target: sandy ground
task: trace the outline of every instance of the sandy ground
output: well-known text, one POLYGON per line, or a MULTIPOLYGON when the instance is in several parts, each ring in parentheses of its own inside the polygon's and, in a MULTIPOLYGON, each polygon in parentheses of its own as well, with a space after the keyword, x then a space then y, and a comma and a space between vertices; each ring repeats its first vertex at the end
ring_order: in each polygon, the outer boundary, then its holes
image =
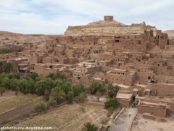
POLYGON ((153 120, 143 118, 141 115, 138 115, 136 119, 132 128, 132 131, 174 131, 174 119, 170 118, 164 119, 167 121, 153 120))
POLYGON ((42 98, 32 95, 27 95, 19 94, 16 96, 14 92, 8 91, 4 93, 3 96, 0 96, 0 114, 4 112, 6 112, 15 108, 21 105, 26 104, 30 102, 34 102, 39 100, 40 99, 42 98))
POLYGON ((103 106, 84 104, 85 105, 73 104, 71 105, 65 105, 47 113, 36 116, 32 118, 29 118, 23 121, 22 121, 17 125, 15 126, 20 127, 32 127, 36 126, 43 127, 51 127, 55 130, 62 131, 80 131, 83 127, 85 122, 91 122, 97 125, 100 125, 105 118, 106 120, 107 115, 107 111, 105 110, 103 106))

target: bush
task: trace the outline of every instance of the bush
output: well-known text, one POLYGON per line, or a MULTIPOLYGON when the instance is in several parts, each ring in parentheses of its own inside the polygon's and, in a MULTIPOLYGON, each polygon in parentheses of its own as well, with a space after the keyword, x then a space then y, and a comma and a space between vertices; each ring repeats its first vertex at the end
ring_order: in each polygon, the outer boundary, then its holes
POLYGON ((38 104, 34 107, 34 111, 38 113, 40 113, 47 110, 48 108, 48 106, 44 103, 43 102, 38 104))
POLYGON ((46 90, 45 89, 44 96, 45 97, 43 97, 45 101, 48 101, 49 99, 50 92, 46 90))
POLYGON ((51 89, 54 88, 54 81, 50 78, 41 78, 38 82, 37 80, 35 84, 36 92, 39 96, 40 95, 44 95, 44 94, 46 90, 50 92, 51 92, 51 89))
POLYGON ((85 85, 80 84, 76 84, 78 85, 75 85, 72 87, 74 95, 75 96, 79 96, 80 94, 81 93, 85 91, 84 86, 85 85))
POLYGON ((54 80, 57 79, 65 79, 66 78, 63 73, 59 72, 55 72, 57 73, 51 73, 47 76, 50 78, 54 80))
POLYGON ((52 89, 51 92, 50 99, 51 99, 55 100, 57 104, 59 104, 63 102, 65 100, 66 96, 65 92, 64 91, 57 87, 56 87, 52 89))
POLYGON ((69 91, 67 95, 67 102, 71 104, 73 102, 74 96, 73 92, 71 91, 69 91))
POLYGON ((93 124, 89 122, 88 122, 84 124, 84 129, 83 127, 84 131, 97 131, 97 127, 93 124))
POLYGON ((85 92, 81 92, 83 93, 80 93, 79 100, 80 102, 84 102, 86 100, 87 96, 85 92))
POLYGON ((90 90, 91 94, 96 94, 97 92, 104 93, 105 91, 105 90, 104 86, 100 83, 96 81, 93 81, 91 85, 90 86, 90 90))
POLYGON ((53 106, 53 107, 57 105, 57 104, 56 100, 55 100, 51 98, 50 98, 48 102, 49 106, 53 106))
POLYGON ((13 71, 13 67, 11 63, 1 62, 0 60, 0 73, 6 72, 4 73, 9 73, 13 71))
POLYGON ((34 85, 34 81, 31 79, 27 80, 29 79, 22 78, 18 80, 18 87, 19 91, 20 91, 25 94, 30 93, 34 93, 35 91, 34 85))
POLYGON ((108 116, 112 115, 115 109, 116 108, 111 107, 107 109, 108 111, 107 117, 108 116))
POLYGON ((108 97, 112 98, 115 97, 119 89, 119 87, 117 86, 114 87, 110 82, 107 86, 107 89, 108 97))
POLYGON ((110 99, 105 102, 105 107, 106 109, 112 111, 110 110, 115 110, 119 105, 117 100, 114 98, 110 99))
POLYGON ((26 76, 28 77, 35 81, 38 77, 38 74, 36 73, 30 73, 26 76))

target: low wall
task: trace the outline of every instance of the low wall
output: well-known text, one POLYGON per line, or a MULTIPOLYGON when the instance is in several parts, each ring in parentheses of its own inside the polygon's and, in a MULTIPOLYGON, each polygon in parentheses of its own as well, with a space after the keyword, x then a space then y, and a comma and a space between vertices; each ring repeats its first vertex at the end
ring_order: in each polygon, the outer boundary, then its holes
POLYGON ((138 105, 138 112, 141 113, 149 113, 156 116, 162 117, 166 117, 167 113, 167 109, 164 107, 156 106, 142 105, 138 105))

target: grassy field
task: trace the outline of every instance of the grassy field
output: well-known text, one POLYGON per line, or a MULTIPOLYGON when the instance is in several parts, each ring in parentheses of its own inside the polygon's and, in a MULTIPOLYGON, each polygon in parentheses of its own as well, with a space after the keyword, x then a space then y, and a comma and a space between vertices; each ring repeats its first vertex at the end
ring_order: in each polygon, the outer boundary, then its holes
POLYGON ((21 105, 26 104, 30 102, 34 102, 40 100, 41 98, 36 96, 30 95, 25 95, 21 94, 15 95, 15 93, 11 92, 7 92, 2 96, 0 96, 0 114, 6 112, 15 108, 21 105))
POLYGON ((86 105, 73 104, 71 105, 65 105, 41 115, 33 117, 34 118, 29 118, 21 122, 17 125, 15 126, 22 127, 33 127, 37 126, 48 127, 52 127, 55 129, 53 130, 68 131, 80 131, 85 123, 87 122, 91 122, 97 125, 100 125, 107 117, 107 112, 104 108, 103 106, 94 105, 84 104, 86 105))

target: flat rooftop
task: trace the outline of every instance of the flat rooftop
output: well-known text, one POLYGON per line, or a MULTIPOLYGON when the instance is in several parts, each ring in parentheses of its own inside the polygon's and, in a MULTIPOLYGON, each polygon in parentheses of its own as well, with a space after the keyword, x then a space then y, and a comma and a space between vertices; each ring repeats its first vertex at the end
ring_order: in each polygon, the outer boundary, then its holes
POLYGON ((116 98, 123 99, 131 99, 132 95, 133 94, 123 93, 118 93, 116 97, 116 98))

